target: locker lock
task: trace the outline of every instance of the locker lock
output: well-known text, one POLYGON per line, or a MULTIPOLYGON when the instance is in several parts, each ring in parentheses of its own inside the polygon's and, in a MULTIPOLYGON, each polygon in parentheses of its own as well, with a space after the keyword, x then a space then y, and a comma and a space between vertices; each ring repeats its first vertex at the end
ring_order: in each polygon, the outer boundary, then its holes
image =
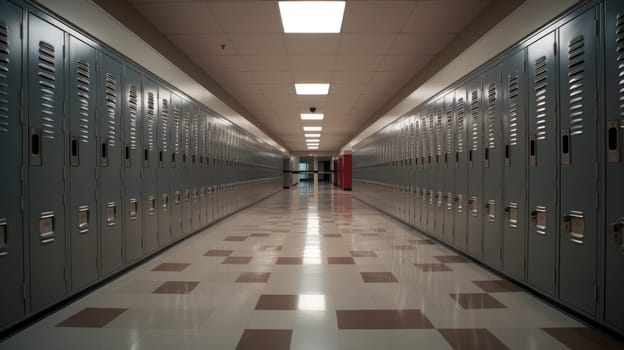
POLYGON ((531 216, 533 224, 536 225, 537 223, 537 212, 538 211, 534 210, 531 212, 531 216))
POLYGON ((508 213, 509 211, 510 213, 511 207, 510 206, 505 206, 504 211, 508 213))
POLYGON ((624 249, 624 223, 616 223, 612 225, 614 236, 614 241, 615 245, 621 247, 619 248, 624 249))
POLYGON ((468 199, 468 204, 470 205, 474 203, 474 199, 468 199))

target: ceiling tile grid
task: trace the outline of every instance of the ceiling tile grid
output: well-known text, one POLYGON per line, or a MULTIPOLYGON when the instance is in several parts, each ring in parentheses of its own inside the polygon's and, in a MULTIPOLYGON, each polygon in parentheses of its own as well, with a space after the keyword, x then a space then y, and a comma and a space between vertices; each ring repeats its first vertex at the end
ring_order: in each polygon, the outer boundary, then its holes
POLYGON ((347 0, 341 32, 336 34, 284 34, 277 1, 259 0, 128 0, 136 9, 175 45, 236 99, 291 152, 305 150, 303 125, 319 125, 323 127, 319 151, 337 151, 365 123, 447 45, 480 13, 487 7, 491 0, 433 0, 427 1, 347 0), (299 96, 295 94, 294 83, 331 83, 329 94, 321 96, 299 96), (316 107, 316 112, 326 114, 323 121, 300 121, 299 113, 308 113, 310 107, 316 107))

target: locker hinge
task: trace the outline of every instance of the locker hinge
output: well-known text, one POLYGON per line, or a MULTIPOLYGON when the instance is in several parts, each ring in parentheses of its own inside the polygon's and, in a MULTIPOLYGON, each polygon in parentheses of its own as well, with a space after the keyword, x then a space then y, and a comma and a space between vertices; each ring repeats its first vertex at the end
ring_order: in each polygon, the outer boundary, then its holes
POLYGON ((22 289, 22 294, 23 300, 27 300, 27 288, 26 284, 23 284, 22 289))

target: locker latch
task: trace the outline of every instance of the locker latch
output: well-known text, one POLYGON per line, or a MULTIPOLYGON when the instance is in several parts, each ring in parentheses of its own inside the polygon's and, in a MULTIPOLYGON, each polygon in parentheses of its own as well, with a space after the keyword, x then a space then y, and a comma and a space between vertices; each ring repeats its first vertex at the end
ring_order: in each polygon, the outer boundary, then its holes
POLYGON ((490 200, 486 203, 485 207, 487 212, 489 222, 495 222, 496 216, 496 201, 494 200, 490 200))
POLYGON ((39 223, 39 229, 40 239, 42 244, 46 244, 51 243, 55 241, 55 216, 54 212, 45 212, 41 213, 39 223))
POLYGON ((504 209, 507 214, 509 225, 512 228, 517 228, 518 224, 518 207, 517 203, 512 202, 507 206, 504 209))
POLYGON ((584 234, 585 228, 584 217, 583 212, 577 211, 571 211, 569 215, 564 215, 563 219, 566 230, 570 236, 570 239, 573 243, 582 244, 584 243, 584 234))
POLYGON ((620 126, 619 120, 611 120, 607 122, 607 161, 611 163, 619 163, 621 158, 620 145, 620 126))
POLYGON ((477 215, 478 217, 478 204, 477 197, 473 197, 469 199, 468 202, 472 216, 476 217, 477 215))
POLYGON ((8 226, 6 220, 7 219, 0 219, 0 257, 8 254, 8 226))
POLYGON ((82 206, 78 208, 78 228, 80 233, 83 234, 88 233, 89 229, 89 210, 88 206, 82 206))
POLYGON ((536 228, 536 232, 541 235, 546 235, 547 216, 547 212, 545 207, 541 206, 537 206, 535 210, 531 213, 533 223, 536 228))
POLYGON ((113 202, 109 202, 108 204, 107 202, 106 213, 106 220, 107 226, 114 226, 116 222, 116 204, 113 202))
POLYGON ((613 231, 614 235, 614 242, 616 246, 620 247, 620 249, 624 250, 624 220, 623 222, 612 224, 613 231))

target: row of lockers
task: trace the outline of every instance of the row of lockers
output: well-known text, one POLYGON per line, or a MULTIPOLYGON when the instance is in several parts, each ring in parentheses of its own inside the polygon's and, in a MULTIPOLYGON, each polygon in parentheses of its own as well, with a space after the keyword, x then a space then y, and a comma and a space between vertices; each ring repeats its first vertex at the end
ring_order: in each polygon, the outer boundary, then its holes
POLYGON ((1 1, 0 6, 0 147, 2 195, 0 199, 0 329, 44 309, 225 216, 281 189, 282 157, 277 150, 171 88, 150 74, 29 4, 1 1))
POLYGON ((429 234, 588 317, 624 333, 624 279, 620 276, 624 263, 624 201, 624 166, 619 145, 624 131, 624 2, 607 0, 588 2, 555 21, 444 91, 430 101, 354 147, 354 195, 429 234))

